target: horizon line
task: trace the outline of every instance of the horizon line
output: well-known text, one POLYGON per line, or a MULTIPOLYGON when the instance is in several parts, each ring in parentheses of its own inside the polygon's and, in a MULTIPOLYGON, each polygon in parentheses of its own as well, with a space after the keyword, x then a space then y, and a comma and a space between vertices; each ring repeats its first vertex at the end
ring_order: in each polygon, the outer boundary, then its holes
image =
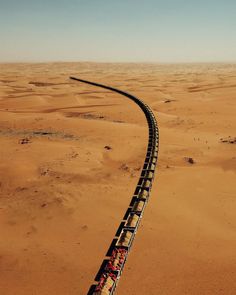
POLYGON ((49 63, 47 64, 58 63, 90 63, 111 64, 236 64, 236 60, 218 61, 167 61, 106 61, 82 60, 70 60, 72 61, 66 60, 45 60, 37 61, 35 60, 29 61, 24 60, 20 61, 1 61, 0 59, 0 64, 42 64, 49 63))

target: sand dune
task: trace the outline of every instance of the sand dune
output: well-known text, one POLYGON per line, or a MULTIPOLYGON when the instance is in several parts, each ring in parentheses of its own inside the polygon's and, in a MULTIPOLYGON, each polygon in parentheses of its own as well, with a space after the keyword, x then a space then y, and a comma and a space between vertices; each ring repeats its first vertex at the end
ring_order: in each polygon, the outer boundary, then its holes
POLYGON ((121 88, 141 98, 152 107, 159 123, 160 133, 160 145, 159 164, 151 198, 144 215, 142 223, 117 290, 117 294, 151 294, 234 295, 236 288, 236 225, 235 210, 236 144, 221 138, 235 138, 236 122, 235 112, 236 82, 236 66, 220 64, 176 65, 138 64, 53 63, 49 64, 1 64, 0 69, 0 229, 1 236, 0 251, 0 295, 47 295, 51 294, 72 295, 85 294, 93 280, 133 194, 145 156, 148 134, 145 117, 134 103, 116 94, 71 81, 67 77, 75 76, 121 88), (193 164, 188 161, 189 156, 194 160, 193 164))

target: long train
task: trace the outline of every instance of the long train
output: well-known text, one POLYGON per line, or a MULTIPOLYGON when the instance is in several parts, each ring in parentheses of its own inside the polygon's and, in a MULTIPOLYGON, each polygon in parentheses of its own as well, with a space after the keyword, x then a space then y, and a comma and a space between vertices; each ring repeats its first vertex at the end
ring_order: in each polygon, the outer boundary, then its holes
POLYGON ((141 221, 144 211, 149 199, 153 181, 154 181, 155 171, 158 159, 159 139, 159 131, 155 117, 149 106, 140 99, 128 93, 115 88, 92 82, 72 77, 69 78, 81 82, 111 90, 127 97, 135 102, 141 108, 145 115, 148 123, 149 133, 149 138, 146 156, 141 175, 126 213, 118 229, 115 237, 108 252, 107 257, 104 261, 96 278, 97 283, 96 285, 92 285, 88 293, 92 295, 113 295, 117 286, 118 282, 120 278, 134 239, 141 221))

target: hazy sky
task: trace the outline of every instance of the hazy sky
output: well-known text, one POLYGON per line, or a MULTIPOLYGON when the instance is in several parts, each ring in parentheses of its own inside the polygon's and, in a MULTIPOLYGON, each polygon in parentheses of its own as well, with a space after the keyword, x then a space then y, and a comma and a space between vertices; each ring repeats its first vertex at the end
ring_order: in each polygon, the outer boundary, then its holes
POLYGON ((236 0, 36 0, 0 0, 0 61, 81 61, 85 60, 94 61, 153 61, 157 62, 228 61, 236 61, 236 0))

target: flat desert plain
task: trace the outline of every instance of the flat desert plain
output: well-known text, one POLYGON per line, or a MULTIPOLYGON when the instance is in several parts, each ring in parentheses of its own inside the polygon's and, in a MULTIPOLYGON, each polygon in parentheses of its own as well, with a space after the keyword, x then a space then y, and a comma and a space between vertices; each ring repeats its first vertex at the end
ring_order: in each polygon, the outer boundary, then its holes
POLYGON ((91 285, 133 195, 141 170, 146 152, 148 133, 145 116, 133 102, 117 94, 68 79, 71 75, 116 87, 129 92, 144 100, 155 113, 160 128, 160 142, 159 161, 151 197, 117 289, 116 295, 183 295, 236 295, 236 87, 236 64, 146 64, 47 63, 41 64, 0 64, 0 289, 0 295, 85 295, 91 285))

